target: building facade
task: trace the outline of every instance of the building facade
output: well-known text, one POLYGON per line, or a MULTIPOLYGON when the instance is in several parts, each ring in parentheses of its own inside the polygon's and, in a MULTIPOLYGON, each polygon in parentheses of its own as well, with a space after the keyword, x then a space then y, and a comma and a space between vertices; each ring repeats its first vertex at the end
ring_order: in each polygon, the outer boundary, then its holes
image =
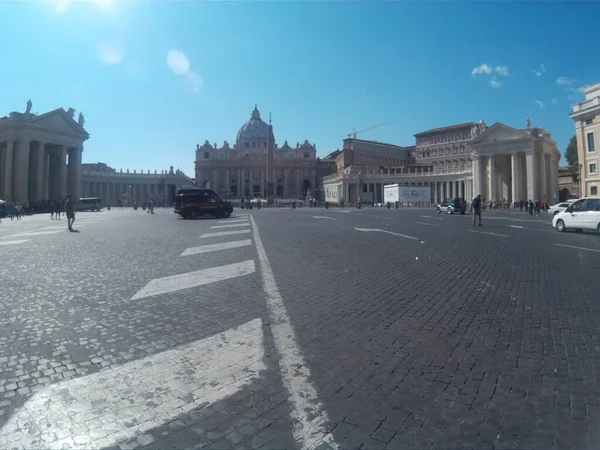
POLYGON ((80 196, 83 143, 89 138, 89 134, 85 131, 83 114, 79 114, 78 121, 74 119, 75 110, 70 108, 66 112, 62 107, 40 115, 31 112, 32 104, 30 99, 27 103, 25 112, 12 112, 6 117, 0 118, 0 198, 8 202, 17 203, 39 202, 47 200, 64 200, 69 193, 76 199, 80 196))
MULTIPOLYGON (((440 202, 449 197, 462 197, 469 200, 479 193, 488 201, 493 201, 509 203, 528 199, 550 202, 556 201, 558 194, 558 162, 560 154, 550 134, 541 128, 531 126, 528 118, 526 129, 516 129, 500 123, 489 127, 482 121, 465 123, 432 129, 415 134, 415 147, 398 147, 395 152, 404 163, 399 166, 385 165, 385 159, 379 167, 359 162, 342 168, 337 164, 338 172, 323 179, 327 201, 339 202, 342 197, 345 201, 356 202, 359 195, 369 191, 373 184, 374 202, 382 202, 384 185, 389 184, 430 187, 431 193, 431 202, 440 202), (405 159, 406 150, 413 153, 413 158, 405 159)), ((371 149, 371 157, 378 158, 377 149, 371 149)))
POLYGON ((171 203, 179 186, 193 185, 194 180, 179 170, 174 170, 172 165, 168 171, 163 169, 160 173, 156 170, 152 174, 150 170, 144 171, 118 171, 104 164, 105 163, 82 163, 82 176, 81 197, 100 197, 104 203, 118 204, 120 200, 127 203, 144 203, 151 199, 160 204, 165 200, 171 203))
POLYGON ((233 147, 226 140, 220 148, 216 143, 211 145, 207 139, 203 145, 198 144, 196 148, 195 169, 196 185, 209 187, 221 195, 228 195, 235 198, 248 197, 267 198, 267 160, 268 146, 272 138, 273 152, 273 169, 274 198, 304 198, 308 195, 318 196, 321 187, 319 181, 330 172, 333 166, 332 161, 322 161, 316 157, 316 146, 305 139, 303 144, 297 143, 295 147, 290 146, 287 141, 280 147, 276 144, 274 135, 269 130, 269 125, 262 120, 256 104, 249 120, 240 128, 233 147))
POLYGON ((600 159, 599 155, 600 135, 600 83, 589 87, 585 91, 585 101, 573 104, 573 111, 570 116, 575 122, 579 167, 579 176, 580 196, 595 196, 599 195, 600 185, 600 159))

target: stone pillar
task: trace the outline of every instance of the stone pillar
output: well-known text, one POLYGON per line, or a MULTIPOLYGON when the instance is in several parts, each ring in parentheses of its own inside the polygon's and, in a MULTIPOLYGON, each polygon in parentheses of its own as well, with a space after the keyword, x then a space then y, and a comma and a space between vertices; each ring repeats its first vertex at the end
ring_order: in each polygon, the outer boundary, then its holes
POLYGON ((50 176, 50 161, 51 157, 49 152, 44 151, 44 156, 43 183, 43 193, 45 200, 50 200, 51 193, 50 181, 51 177, 50 176))
POLYGON ((527 190, 527 200, 531 200, 535 201, 536 194, 535 185, 536 187, 535 172, 535 155, 533 151, 526 154, 526 168, 527 190))
POLYGON ((539 157, 539 201, 546 202, 548 198, 547 193, 547 184, 546 161, 546 156, 543 151, 539 157))
POLYGON ((495 155, 490 155, 488 159, 489 181, 489 190, 488 188, 489 196, 488 201, 494 200, 498 201, 497 194, 497 183, 496 164, 496 160, 495 155))
POLYGON ((473 183, 473 197, 481 193, 481 161, 480 157, 474 157, 472 161, 473 183))
POLYGON ((72 198, 77 202, 79 198, 77 186, 78 184, 77 173, 80 168, 78 157, 79 150, 76 148, 70 148, 66 150, 68 155, 67 176, 67 195, 72 195, 72 198))
POLYGON ((520 190, 519 181, 520 177, 519 170, 519 158, 518 154, 511 154, 511 163, 512 191, 512 195, 511 202, 519 201, 519 188, 520 190))
POLYGON ((14 184, 13 201, 16 203, 26 203, 29 199, 28 193, 29 175, 30 145, 31 141, 24 139, 19 142, 17 150, 14 156, 14 184))
POLYGON ((36 150, 35 179, 35 193, 32 198, 36 201, 40 201, 47 197, 46 190, 47 186, 46 182, 47 180, 46 169, 46 163, 45 142, 39 142, 36 150))
POLYGON ((226 169, 226 184, 225 189, 226 187, 225 197, 228 198, 229 194, 230 187, 231 183, 230 173, 230 169, 226 169))
POLYGON ((254 180, 253 173, 253 169, 249 169, 249 190, 250 198, 253 198, 254 196, 254 190, 253 186, 254 180))
POLYGON ((6 141, 6 147, 4 161, 5 164, 3 168, 2 180, 3 182, 3 200, 9 202, 13 200, 13 173, 14 151, 14 141, 6 141))
POLYGON ((296 175, 296 177, 295 198, 296 198, 300 197, 302 193, 301 176, 301 170, 302 169, 299 168, 295 169, 296 175))
POLYGON ((63 201, 66 197, 67 193, 67 179, 66 175, 67 169, 67 149, 63 146, 58 147, 57 164, 56 172, 57 186, 57 200, 63 201))
POLYGON ((261 198, 264 198, 265 196, 265 169, 261 169, 260 172, 260 177, 261 175, 260 182, 260 194, 261 198))

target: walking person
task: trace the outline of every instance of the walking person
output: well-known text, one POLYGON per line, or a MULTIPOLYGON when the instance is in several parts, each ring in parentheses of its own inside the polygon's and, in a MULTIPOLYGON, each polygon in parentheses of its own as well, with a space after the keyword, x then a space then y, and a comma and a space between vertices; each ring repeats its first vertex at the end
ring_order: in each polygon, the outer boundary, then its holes
POLYGON ((481 194, 478 194, 473 200, 472 202, 473 220, 472 226, 475 227, 476 225, 476 219, 478 219, 478 224, 481 228, 482 224, 482 219, 481 215, 482 209, 482 201, 481 194))
POLYGON ((69 193, 66 203, 65 201, 65 211, 67 218, 68 224, 68 228, 70 232, 74 232, 76 231, 72 228, 75 218, 74 203, 72 199, 72 197, 69 193))

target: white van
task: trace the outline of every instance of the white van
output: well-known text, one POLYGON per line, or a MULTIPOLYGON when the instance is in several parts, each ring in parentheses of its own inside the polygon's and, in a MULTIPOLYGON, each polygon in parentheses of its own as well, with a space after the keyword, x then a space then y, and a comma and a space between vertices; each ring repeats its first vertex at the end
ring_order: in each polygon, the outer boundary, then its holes
POLYGON ((577 231, 588 230, 594 230, 600 232, 600 197, 585 197, 575 201, 563 211, 558 213, 553 216, 552 225, 559 231, 565 231, 568 229, 573 229, 577 231))

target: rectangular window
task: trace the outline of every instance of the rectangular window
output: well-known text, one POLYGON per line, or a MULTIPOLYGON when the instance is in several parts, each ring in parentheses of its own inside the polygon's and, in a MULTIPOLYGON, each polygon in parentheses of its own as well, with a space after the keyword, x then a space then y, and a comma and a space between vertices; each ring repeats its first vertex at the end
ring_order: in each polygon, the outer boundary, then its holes
POLYGON ((590 191, 590 195, 594 196, 599 194, 598 193, 597 186, 591 186, 590 191))
POLYGON ((204 155, 204 159, 209 159, 209 152, 205 152, 204 155))
POLYGON ((592 132, 588 133, 587 134, 587 140, 588 152, 594 152, 596 151, 595 146, 594 133, 592 132))
POLYGON ((597 163, 590 163, 589 166, 589 173, 592 174, 597 174, 597 163))
POLYGON ((304 158, 309 158, 309 153, 305 152, 304 154, 304 158))

